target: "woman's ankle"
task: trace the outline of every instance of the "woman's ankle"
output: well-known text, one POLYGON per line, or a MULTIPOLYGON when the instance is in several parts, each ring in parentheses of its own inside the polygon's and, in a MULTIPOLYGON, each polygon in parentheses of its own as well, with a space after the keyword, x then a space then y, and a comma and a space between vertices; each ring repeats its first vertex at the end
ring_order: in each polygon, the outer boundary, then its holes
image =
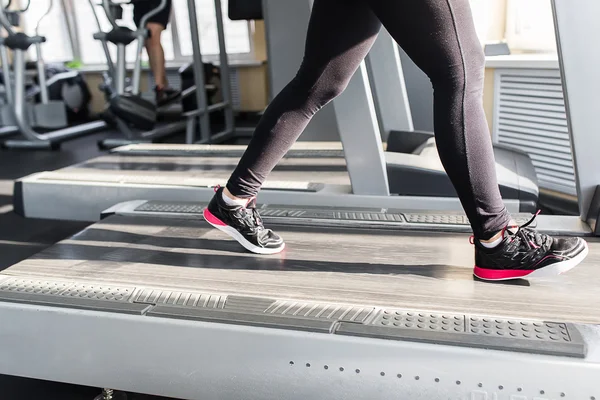
POLYGON ((227 197, 232 200, 239 201, 243 201, 241 200, 248 201, 249 199, 250 198, 246 198, 238 197, 232 194, 226 186, 223 190, 223 195, 227 197))
POLYGON ((486 247, 494 247, 500 243, 503 240, 506 230, 511 230, 512 232, 512 229, 517 227, 517 222, 511 219, 508 224, 507 227, 499 231, 498 231, 494 234, 488 239, 479 239, 479 242, 482 244, 486 247))

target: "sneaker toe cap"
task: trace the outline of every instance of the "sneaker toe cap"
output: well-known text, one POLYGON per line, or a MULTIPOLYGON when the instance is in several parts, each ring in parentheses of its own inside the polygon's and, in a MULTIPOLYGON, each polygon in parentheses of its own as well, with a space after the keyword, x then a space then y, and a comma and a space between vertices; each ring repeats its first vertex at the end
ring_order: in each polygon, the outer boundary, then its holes
POLYGON ((571 256, 575 255, 584 250, 585 246, 585 243, 583 239, 575 237, 563 238, 558 238, 554 237, 552 245, 552 250, 565 256, 571 256))
POLYGON ((284 240, 277 234, 271 230, 270 229, 266 229, 260 237, 260 243, 264 246, 262 247, 271 248, 276 248, 281 246, 284 242, 284 240))

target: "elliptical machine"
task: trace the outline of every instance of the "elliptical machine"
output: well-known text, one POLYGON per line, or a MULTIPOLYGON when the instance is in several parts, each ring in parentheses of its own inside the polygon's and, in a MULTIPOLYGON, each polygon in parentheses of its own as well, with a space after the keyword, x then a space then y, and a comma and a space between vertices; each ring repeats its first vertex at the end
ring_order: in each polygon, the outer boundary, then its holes
POLYGON ((167 0, 162 0, 158 7, 152 10, 142 17, 139 28, 135 31, 123 26, 118 25, 117 21, 122 18, 122 5, 141 0, 131 0, 127 2, 117 3, 110 0, 102 0, 102 7, 113 28, 108 32, 102 32, 98 17, 92 0, 88 0, 94 14, 100 32, 94 34, 94 39, 101 41, 108 65, 108 70, 101 88, 106 94, 108 102, 103 116, 107 122, 114 124, 125 137, 124 139, 107 139, 98 143, 101 148, 111 148, 127 144, 138 143, 152 143, 185 130, 187 125, 185 120, 175 122, 156 128, 158 111, 156 105, 152 102, 143 98, 140 93, 142 60, 141 58, 145 40, 148 38, 149 32, 145 27, 148 20, 163 10, 167 5, 167 0), (126 67, 126 47, 135 42, 137 47, 135 63, 131 79, 128 81, 126 67), (117 46, 117 58, 115 66, 109 51, 108 42, 117 46))
MULTIPOLYGON (((56 149, 60 147, 60 143, 80 136, 105 129, 107 124, 103 121, 97 121, 44 133, 37 133, 31 125, 53 128, 68 125, 65 105, 62 101, 50 100, 48 92, 48 82, 46 78, 46 70, 42 54, 42 44, 46 41, 45 37, 39 35, 39 22, 37 27, 35 36, 29 36, 23 33, 15 31, 7 15, 6 6, 0 4, 0 24, 9 34, 4 39, 5 50, 0 54, 4 65, 3 69, 5 94, 7 100, 9 115, 20 133, 24 136, 24 140, 8 140, 3 143, 3 147, 14 148, 39 149, 56 149), (27 99, 25 54, 32 45, 36 47, 37 57, 36 63, 38 71, 40 103, 29 106, 27 99), (6 53, 6 48, 12 50, 14 59, 13 65, 14 85, 11 84, 12 80, 8 66, 8 57, 6 53)), ((44 14, 45 18, 49 13, 53 5, 53 0, 50 0, 48 11, 44 14)), ((67 73, 72 78, 77 76, 77 72, 67 73)))
MULTIPOLYGON (((31 126, 46 129, 56 129, 66 127, 71 119, 86 118, 88 110, 87 106, 92 98, 88 88, 78 72, 70 71, 60 66, 52 66, 47 69, 43 62, 32 65, 38 73, 27 83, 26 100, 27 115, 31 126)), ((4 38, 0 38, 0 58, 2 62, 2 72, 0 86, 1 95, 0 100, 0 137, 19 132, 18 128, 15 124, 12 112, 14 105, 11 70, 7 48, 4 43, 4 38)), ((8 20, 14 28, 19 26, 21 14, 28 10, 31 2, 29 0, 24 8, 5 11, 8 20)), ((38 36, 40 27, 44 20, 50 13, 52 9, 52 2, 50 2, 49 7, 38 21, 35 30, 38 36)), ((42 60, 41 47, 37 47, 37 57, 42 60)), ((12 1, 10 0, 4 9, 10 7, 12 1)))

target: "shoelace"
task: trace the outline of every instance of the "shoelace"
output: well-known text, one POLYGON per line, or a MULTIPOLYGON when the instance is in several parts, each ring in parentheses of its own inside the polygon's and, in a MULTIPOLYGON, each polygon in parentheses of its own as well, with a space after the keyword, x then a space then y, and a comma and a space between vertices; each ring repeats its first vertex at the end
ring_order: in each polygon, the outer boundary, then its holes
POLYGON ((245 226, 254 232, 258 231, 263 229, 263 224, 258 212, 255 208, 247 209, 249 208, 240 208, 236 213, 239 220, 243 222, 245 226))
MULTIPOLYGON (((254 207, 251 208, 243 207, 236 212, 237 216, 244 224, 247 227, 254 232, 264 229, 264 226, 261 218, 256 208, 254 207)), ((216 185, 213 189, 216 194, 221 187, 220 185, 216 185)), ((251 199, 248 204, 249 204, 253 201, 251 199)))
MULTIPOLYGON (((503 228, 501 232, 503 241, 507 235, 511 237, 510 242, 514 244, 518 249, 524 242, 529 249, 536 249, 546 245, 547 236, 539 233, 534 230, 528 228, 535 220, 542 210, 538 210, 530 220, 521 226, 515 225, 510 225, 503 228), (515 229, 517 230, 515 232, 511 231, 515 229)), ((471 235, 470 239, 470 243, 474 245, 475 237, 471 235)))

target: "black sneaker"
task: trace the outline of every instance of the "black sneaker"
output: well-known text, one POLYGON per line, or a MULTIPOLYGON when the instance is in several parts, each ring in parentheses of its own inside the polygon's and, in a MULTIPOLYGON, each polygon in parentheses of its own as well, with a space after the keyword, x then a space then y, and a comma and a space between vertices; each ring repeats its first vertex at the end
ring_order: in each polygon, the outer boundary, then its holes
POLYGON ((475 262, 474 275, 480 279, 492 281, 509 280, 513 279, 556 276, 568 271, 582 262, 588 254, 588 245, 582 238, 556 238, 538 232, 528 227, 534 220, 537 214, 531 220, 521 227, 508 227, 502 231, 503 239, 502 243, 496 247, 490 249, 485 247, 477 240, 471 240, 475 245, 475 262))
POLYGON ((214 227, 224 232, 240 243, 245 248, 253 253, 262 254, 275 254, 280 252, 284 249, 285 244, 282 238, 269 229, 264 228, 262 220, 256 208, 256 203, 253 199, 246 207, 240 206, 228 206, 223 199, 223 188, 218 188, 215 195, 203 213, 205 220, 214 227))
POLYGON ((181 91, 167 87, 163 88, 155 88, 156 104, 159 107, 163 106, 172 102, 179 98, 181 95, 181 91))

